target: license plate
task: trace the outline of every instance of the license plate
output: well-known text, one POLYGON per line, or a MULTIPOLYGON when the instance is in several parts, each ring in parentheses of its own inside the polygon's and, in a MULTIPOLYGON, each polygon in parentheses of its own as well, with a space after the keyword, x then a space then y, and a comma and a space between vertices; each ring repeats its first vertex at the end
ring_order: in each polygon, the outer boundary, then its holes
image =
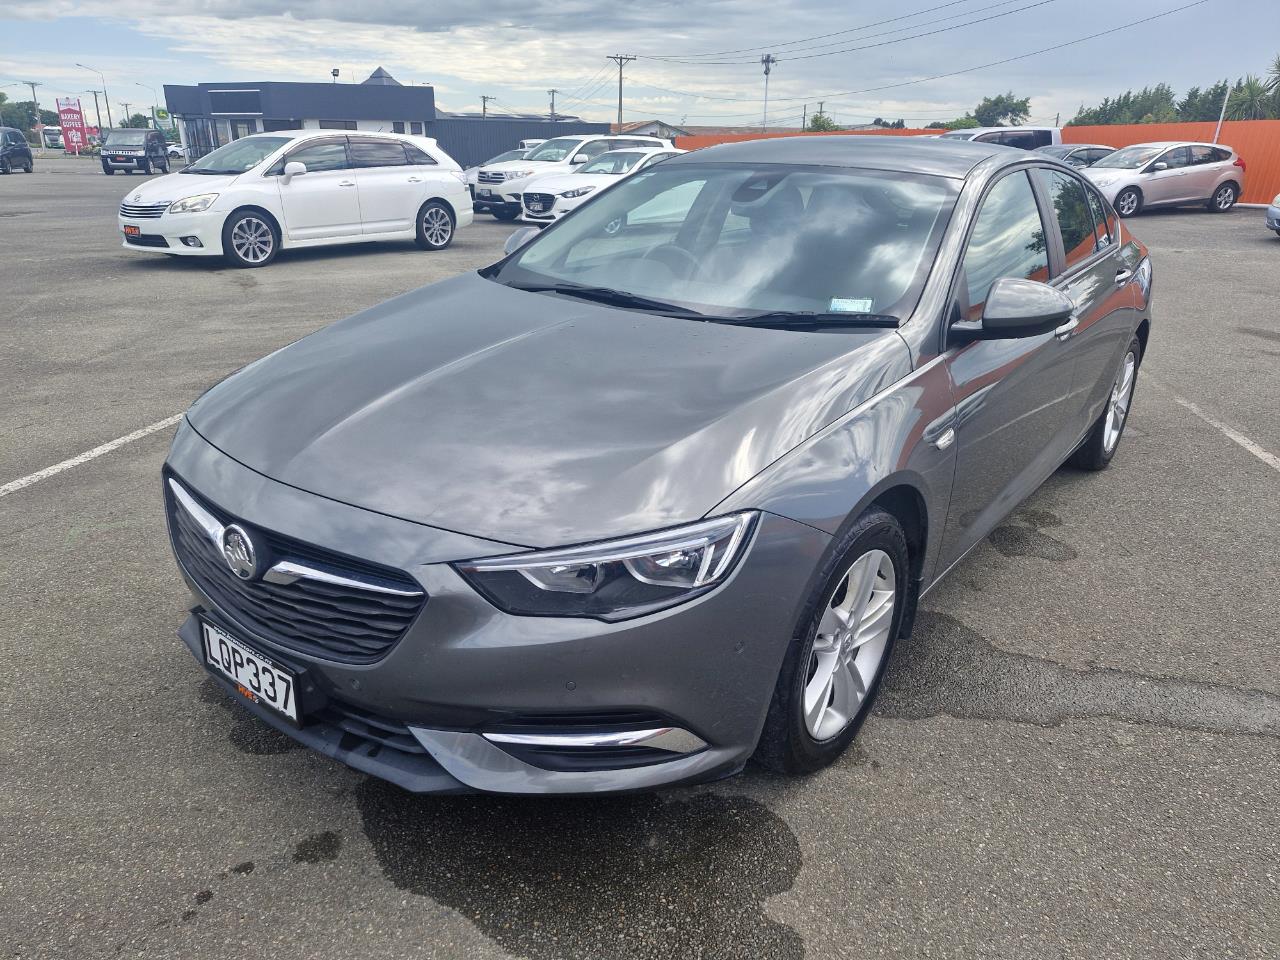
POLYGON ((214 669, 232 681, 242 695, 254 702, 264 704, 297 723, 297 714, 294 675, 268 658, 211 624, 202 622, 205 660, 214 669))
POLYGON ((544 204, 540 203, 529 203, 529 208, 532 212, 539 213, 543 212, 545 208, 544 204))
POLYGON ((113 156, 112 159, 115 162, 125 162, 131 159, 130 157, 122 156, 113 156))
POLYGON ((482 197, 488 198, 492 196, 491 190, 487 188, 479 188, 478 191, 478 195, 482 197))
POLYGON ((140 236, 140 227, 133 225, 124 225, 123 230, 124 234, 128 236, 140 236))

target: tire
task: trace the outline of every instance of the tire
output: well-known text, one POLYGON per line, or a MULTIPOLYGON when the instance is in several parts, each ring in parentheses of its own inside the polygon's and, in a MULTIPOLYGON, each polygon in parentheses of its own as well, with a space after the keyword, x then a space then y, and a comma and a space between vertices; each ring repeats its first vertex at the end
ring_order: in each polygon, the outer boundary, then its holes
POLYGON ((1135 187, 1128 187, 1118 193, 1113 204, 1116 211, 1122 218, 1128 218, 1136 215, 1141 212, 1143 204, 1143 198, 1140 190, 1135 187))
POLYGON ((1117 451, 1126 425, 1136 387, 1137 376, 1142 356, 1140 341, 1135 336, 1130 342, 1120 366, 1105 408, 1080 445, 1067 461, 1071 466, 1088 471, 1100 471, 1107 467, 1117 451))
POLYGON ((265 214, 252 210, 234 212, 224 224, 222 235, 224 260, 231 266, 239 268, 255 268, 265 266, 274 260, 280 245, 280 235, 275 225, 265 214))
POLYGON ((104 174, 109 175, 115 175, 116 169, 103 162, 102 167, 104 174))
POLYGON ((24 169, 25 174, 32 174, 34 170, 34 164, 33 159, 28 159, 25 164, 24 169))
POLYGON ((143 160, 139 169, 143 174, 148 176, 152 174, 152 166, 150 160, 143 160))
POLYGON ((441 201, 432 200, 423 205, 418 212, 416 223, 416 242, 419 248, 426 250, 443 250, 451 244, 454 237, 456 225, 455 217, 449 207, 441 201))
POLYGON ((813 579, 817 585, 807 602, 780 672, 754 758, 779 773, 802 774, 820 770, 838 759, 856 735, 875 698, 909 604, 914 603, 907 542, 899 522, 887 512, 874 507, 861 514, 843 534, 813 579), (851 627, 835 613, 846 605, 864 612, 851 627), (860 580, 870 599, 862 601, 849 589, 860 580), (828 688, 821 675, 829 670, 836 684, 828 688), (874 625, 875 629, 861 643, 857 639, 874 625))
POLYGON ((505 206, 492 208, 492 212, 497 220, 506 222, 513 221, 520 215, 520 209, 506 204, 505 206))
POLYGON ((170 165, 167 159, 159 163, 159 168, 162 174, 167 174, 170 172, 170 165))
POLYGON ((1207 209, 1214 213, 1224 213, 1230 211, 1237 201, 1239 193, 1238 189, 1234 183, 1224 183, 1217 188, 1214 194, 1206 204, 1207 209))
POLYGON ((0 175, 9 175, 12 171, 11 163, 7 157, 0 158, 0 175))

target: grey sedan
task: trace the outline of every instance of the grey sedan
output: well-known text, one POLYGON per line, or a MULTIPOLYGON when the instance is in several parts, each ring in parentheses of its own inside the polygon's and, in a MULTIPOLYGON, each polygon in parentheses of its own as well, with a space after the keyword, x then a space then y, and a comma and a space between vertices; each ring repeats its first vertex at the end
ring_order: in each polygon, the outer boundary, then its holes
POLYGON ((1106 145, 1096 144, 1056 144, 1037 148, 1037 152, 1043 153, 1076 167, 1088 167, 1114 152, 1115 148, 1106 145))
POLYGON ((751 757, 786 773, 812 772, 839 758, 866 716, 894 649, 909 643, 916 603, 1060 464, 1100 471, 1118 451, 1151 327, 1151 266, 1146 252, 1093 187, 1065 163, 994 144, 888 138, 830 137, 741 142, 674 157, 604 192, 491 267, 412 292, 321 331, 242 369, 192 405, 174 441, 162 480, 172 546, 195 600, 180 635, 202 668, 249 712, 312 748, 416 792, 600 793, 705 781, 739 772, 751 757))

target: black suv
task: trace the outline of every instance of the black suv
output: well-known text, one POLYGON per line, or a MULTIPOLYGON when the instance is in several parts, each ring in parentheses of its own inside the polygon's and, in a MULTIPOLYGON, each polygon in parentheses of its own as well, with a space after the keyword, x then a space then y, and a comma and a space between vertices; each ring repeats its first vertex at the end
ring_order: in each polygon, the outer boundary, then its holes
POLYGON ((164 173, 169 173, 169 163, 166 140, 160 130, 132 128, 114 128, 107 131, 100 153, 101 165, 105 174, 114 174, 118 169, 131 173, 136 170, 149 175, 155 168, 164 173))
POLYGON ((15 169, 21 169, 28 173, 33 172, 33 154, 22 132, 16 129, 7 127, 0 127, 0 174, 9 174, 15 169))

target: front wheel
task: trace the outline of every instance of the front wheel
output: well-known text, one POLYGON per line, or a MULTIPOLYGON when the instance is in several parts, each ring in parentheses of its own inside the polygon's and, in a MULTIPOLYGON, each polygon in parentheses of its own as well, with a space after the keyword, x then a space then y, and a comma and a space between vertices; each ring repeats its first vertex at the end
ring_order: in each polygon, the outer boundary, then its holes
POLYGON ((1136 384, 1136 377, 1141 358, 1141 343, 1135 336, 1128 347, 1117 374, 1103 412, 1081 444, 1068 460, 1071 465, 1083 470, 1100 471, 1108 466, 1115 454, 1126 425, 1136 384))
POLYGON ((439 201, 429 201, 420 209, 417 220, 416 243, 421 249, 442 250, 449 246, 453 240, 455 225, 453 214, 445 204, 439 201))
POLYGON ((28 159, 25 164, 24 168, 24 172, 29 174, 33 173, 34 167, 33 159, 28 159))
POLYGON ((1221 213, 1227 212, 1236 204, 1238 196, 1235 184, 1227 183, 1222 185, 1217 189, 1207 205, 1210 212, 1221 213))
POLYGON ((106 163, 101 164, 104 174, 109 175, 115 175, 115 169, 106 163))
POLYGON ((0 160, 0 175, 9 175, 12 171, 11 163, 7 157, 2 157, 0 160))
POLYGON ((262 215, 253 211, 245 211, 229 217, 223 228, 222 234, 224 258, 229 265, 240 268, 252 268, 265 266, 273 260, 279 247, 279 238, 273 224, 262 215))
POLYGON ((800 774, 816 771, 834 762, 853 740, 875 697, 911 598, 908 548, 901 525, 892 515, 872 507, 854 522, 815 579, 818 583, 782 666, 755 758, 781 773, 800 774))
POLYGON ((152 166, 150 160, 144 160, 140 166, 140 170, 143 174, 148 176, 152 174, 152 166))
POLYGON ((1134 216, 1141 211, 1143 201, 1141 193, 1138 189, 1130 187, 1121 191, 1115 198, 1114 207, 1119 215, 1123 218, 1128 218, 1134 216))
POLYGON ((168 159, 158 162, 159 168, 162 174, 168 174, 170 169, 170 165, 168 159))

